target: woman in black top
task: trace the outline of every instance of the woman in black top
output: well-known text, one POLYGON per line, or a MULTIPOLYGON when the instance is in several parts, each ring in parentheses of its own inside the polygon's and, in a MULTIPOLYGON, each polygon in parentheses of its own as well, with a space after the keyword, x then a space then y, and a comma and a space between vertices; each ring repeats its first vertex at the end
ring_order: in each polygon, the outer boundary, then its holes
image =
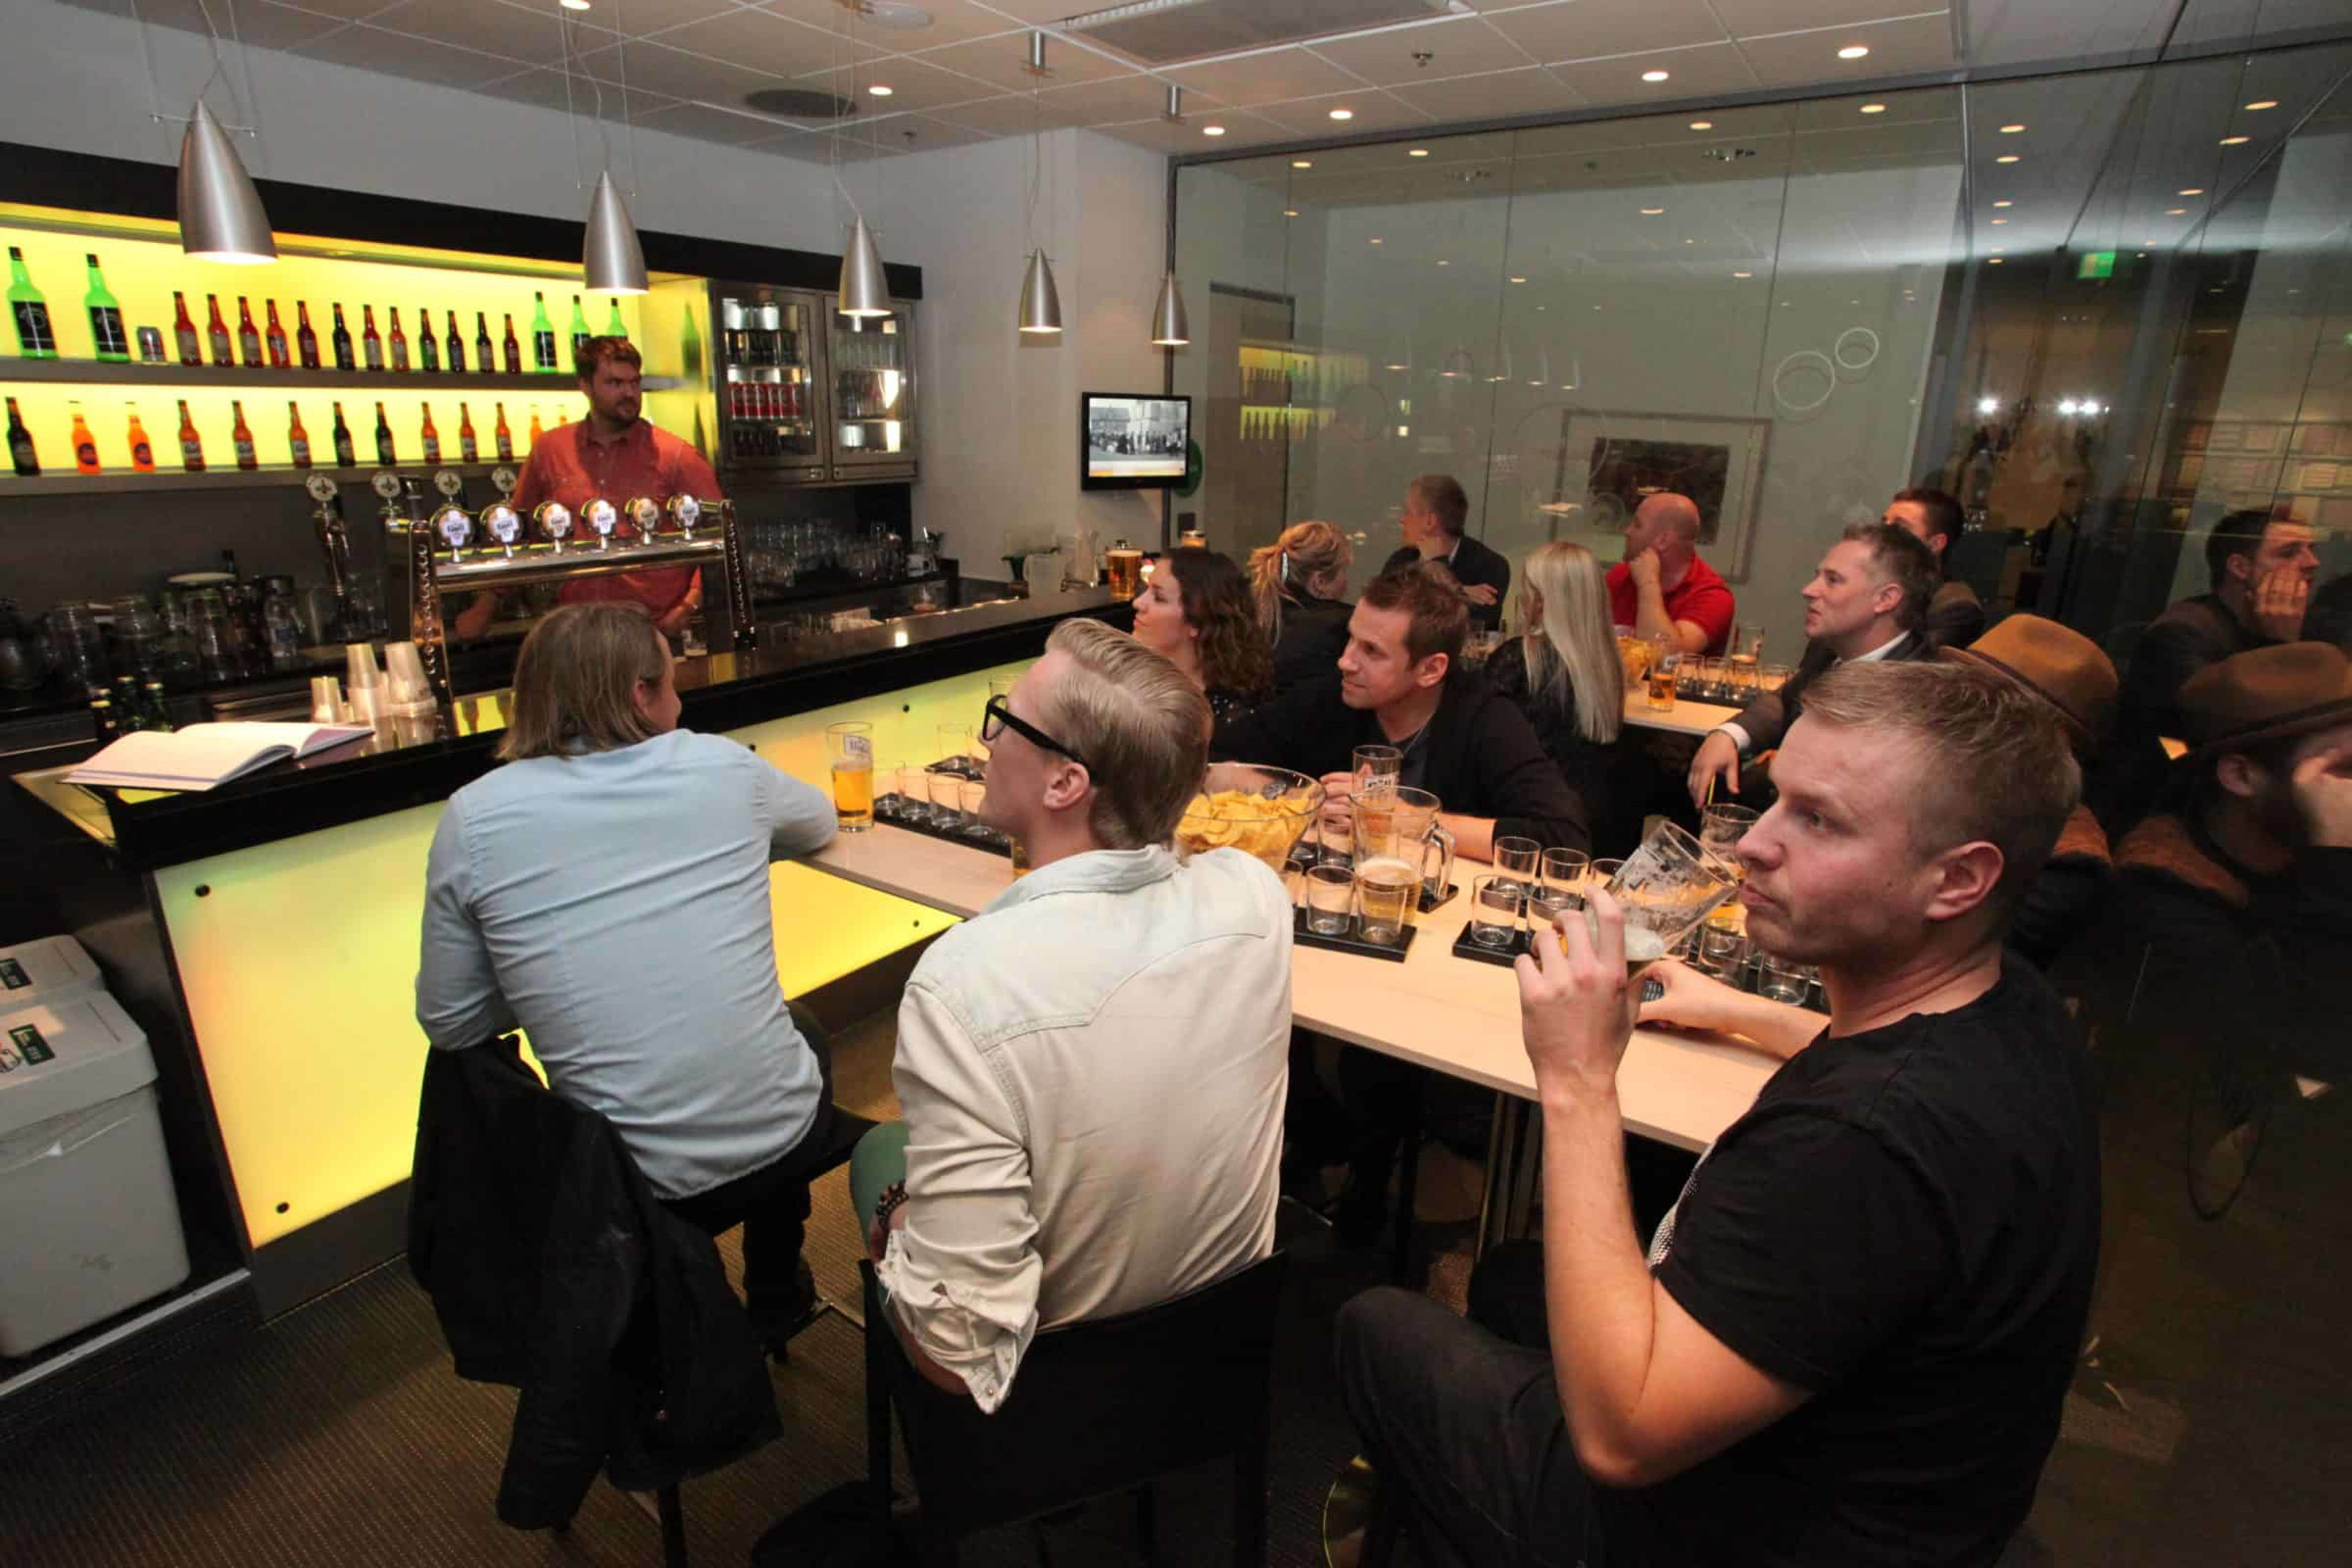
POLYGON ((1248 713, 1270 694, 1272 658, 1256 623, 1247 584, 1241 569, 1226 555, 1196 548, 1179 548, 1161 559, 1134 605, 1136 638, 1171 660, 1203 691, 1218 724, 1248 713))
POLYGON ((1620 853, 1628 840, 1612 810, 1618 794, 1611 783, 1620 761, 1618 744, 1622 721, 1624 679, 1611 621, 1610 601, 1601 568, 1590 551, 1571 542, 1555 542, 1537 547, 1524 565, 1518 611, 1522 635, 1507 642, 1488 660, 1485 670, 1492 686, 1520 707, 1543 746, 1588 809, 1596 853, 1620 853))
POLYGON ((1248 567, 1258 622, 1273 648, 1275 690, 1278 692, 1331 671, 1347 643, 1347 626, 1354 605, 1343 600, 1353 548, 1346 535, 1332 523, 1308 520, 1287 528, 1273 544, 1253 551, 1248 567))

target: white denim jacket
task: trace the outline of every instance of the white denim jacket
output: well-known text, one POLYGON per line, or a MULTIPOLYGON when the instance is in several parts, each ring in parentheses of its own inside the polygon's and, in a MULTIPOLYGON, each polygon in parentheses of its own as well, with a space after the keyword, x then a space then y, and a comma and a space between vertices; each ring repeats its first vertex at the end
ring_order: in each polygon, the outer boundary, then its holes
POLYGON ((1290 1031, 1292 907, 1280 879, 1262 863, 1234 849, 1179 858, 1160 847, 1079 854, 1037 869, 932 946, 909 979, 899 1014, 894 1079, 908 1132, 906 1226, 893 1235, 878 1272, 901 1326, 934 1362, 961 1377, 983 1411, 1000 1405, 1036 1329, 1131 1311, 1187 1293, 1271 1252, 1290 1031))

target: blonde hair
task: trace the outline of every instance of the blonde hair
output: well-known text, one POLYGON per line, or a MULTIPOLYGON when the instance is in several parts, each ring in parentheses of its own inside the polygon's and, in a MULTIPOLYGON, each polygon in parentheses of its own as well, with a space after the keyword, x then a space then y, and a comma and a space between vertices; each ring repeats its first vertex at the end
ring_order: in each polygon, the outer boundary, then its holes
POLYGON ((539 622, 523 642, 516 665, 511 718, 495 754, 502 761, 619 749, 649 739, 655 732, 634 699, 639 682, 661 679, 669 653, 643 606, 628 602, 586 602, 560 606, 539 622))
POLYGON ((1049 636, 1046 651, 1065 654, 1071 668, 1039 699, 1037 726, 1082 757, 1094 790, 1088 826, 1097 843, 1107 849, 1129 849, 1168 843, 1203 777, 1213 720, 1205 697, 1171 661, 1103 622, 1081 618, 1064 622, 1049 636))
POLYGON ((1307 592, 1314 578, 1336 572, 1343 573, 1352 561, 1352 544, 1337 526, 1327 521, 1310 520, 1289 526, 1274 543, 1252 551, 1247 566, 1259 624, 1270 641, 1280 637, 1285 585, 1295 583, 1307 592))
POLYGON ((2000 914, 2015 905, 2044 865, 2080 797, 2081 771, 2056 706, 1985 668, 1961 663, 1846 661, 1808 686, 1801 722, 1812 721, 1867 732, 1899 734, 1924 758, 1912 794, 1911 835, 1915 854, 1922 860, 1979 839, 1993 844, 2003 856, 2003 875, 1986 905, 2000 914))
POLYGON ((1622 721, 1623 671, 1612 629, 1605 577, 1593 553, 1580 544, 1561 541, 1540 545, 1530 553, 1523 567, 1520 611, 1526 625, 1522 637, 1530 692, 1559 706, 1572 703, 1577 731, 1587 741, 1604 745, 1617 740, 1622 721))

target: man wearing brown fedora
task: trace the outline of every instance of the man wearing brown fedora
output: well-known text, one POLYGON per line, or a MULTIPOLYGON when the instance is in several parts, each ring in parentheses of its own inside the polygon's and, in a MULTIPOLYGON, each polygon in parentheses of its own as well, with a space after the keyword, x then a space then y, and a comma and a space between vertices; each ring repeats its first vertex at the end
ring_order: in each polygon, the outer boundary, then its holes
MULTIPOLYGON (((2071 628, 2033 614, 2014 614, 1966 647, 1944 647, 1940 658, 1989 670, 2055 708, 2078 763, 2084 763, 2115 702, 2119 681, 2113 663, 2094 641, 2071 628)), ((2006 944, 2046 968, 2102 905, 2113 869, 2108 837, 2089 806, 2078 802, 2046 864, 2011 911, 2006 944)))

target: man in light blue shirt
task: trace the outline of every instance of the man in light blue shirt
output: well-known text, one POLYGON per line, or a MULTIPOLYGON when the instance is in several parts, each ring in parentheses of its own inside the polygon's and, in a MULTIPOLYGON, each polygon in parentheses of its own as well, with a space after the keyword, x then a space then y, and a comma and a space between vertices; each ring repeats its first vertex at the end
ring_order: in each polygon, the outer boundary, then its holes
POLYGON ((429 851, 416 1017, 435 1048, 466 1049, 521 1027, 555 1092, 611 1120, 656 1196, 712 1234, 744 1222, 745 1287, 754 1324, 778 1348, 814 1298, 799 1254, 808 1201, 804 1161, 824 1146, 831 1107, 828 1064, 789 1011, 778 981, 770 905, 769 861, 816 850, 835 836, 835 816, 824 796, 730 741, 677 729, 680 709, 667 647, 637 605, 609 603, 562 606, 533 629, 518 659, 511 724, 499 751, 504 765, 451 796, 429 851))

